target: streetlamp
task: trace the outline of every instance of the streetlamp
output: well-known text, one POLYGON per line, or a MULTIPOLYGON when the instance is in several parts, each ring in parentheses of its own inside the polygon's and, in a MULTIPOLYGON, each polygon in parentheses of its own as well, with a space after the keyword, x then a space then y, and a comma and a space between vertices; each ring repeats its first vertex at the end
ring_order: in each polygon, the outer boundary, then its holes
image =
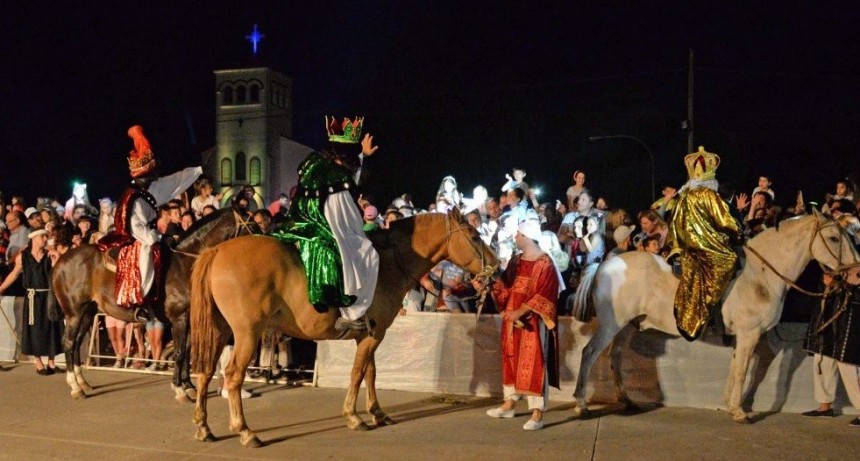
POLYGON ((655 169, 654 156, 647 144, 639 138, 629 135, 622 134, 622 135, 592 136, 588 138, 590 142, 593 142, 601 140, 614 139, 629 139, 635 141, 643 147, 649 156, 651 173, 651 183, 652 203, 656 198, 655 169))

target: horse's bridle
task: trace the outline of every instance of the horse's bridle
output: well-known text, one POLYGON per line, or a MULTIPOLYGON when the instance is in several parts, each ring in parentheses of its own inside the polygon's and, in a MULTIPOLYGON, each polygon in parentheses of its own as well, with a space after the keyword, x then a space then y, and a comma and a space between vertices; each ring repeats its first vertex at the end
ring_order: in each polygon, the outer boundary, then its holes
MULTIPOLYGON (((815 219, 814 230, 811 236, 806 250, 811 254, 816 237, 820 239, 827 251, 840 265, 830 271, 823 263, 815 259, 824 273, 839 273, 856 266, 860 265, 860 261, 858 261, 856 255, 854 263, 845 266, 841 266, 842 256, 844 243, 844 239, 850 240, 850 236, 846 234, 845 230, 834 220, 825 220, 823 224, 821 219, 815 219), (840 234, 839 254, 834 253, 830 248, 821 232, 825 228, 832 225, 837 227, 840 234)), ((809 296, 818 297, 825 297, 828 292, 812 292, 804 289, 791 280, 786 277, 774 268, 771 263, 752 247, 745 243, 743 248, 758 258, 765 266, 786 283, 794 289, 809 296)))
POLYGON ((448 252, 450 256, 450 244, 454 233, 459 232, 463 232, 463 236, 468 243, 473 253, 481 262, 482 271, 475 275, 475 277, 480 278, 488 278, 494 274, 497 268, 489 265, 486 262, 486 258, 483 252, 478 249, 472 239, 465 235, 465 231, 462 224, 458 222, 456 228, 452 229, 451 216, 446 214, 446 248, 448 252))
MULTIPOLYGON (((251 226, 257 224, 252 220, 246 220, 234 209, 232 211, 236 225, 236 229, 231 239, 238 237, 244 229, 250 235, 255 233, 251 226)), ((187 252, 171 247, 172 252, 194 258, 197 258, 201 252, 207 250, 208 246, 203 246, 201 250, 197 253, 187 252)))

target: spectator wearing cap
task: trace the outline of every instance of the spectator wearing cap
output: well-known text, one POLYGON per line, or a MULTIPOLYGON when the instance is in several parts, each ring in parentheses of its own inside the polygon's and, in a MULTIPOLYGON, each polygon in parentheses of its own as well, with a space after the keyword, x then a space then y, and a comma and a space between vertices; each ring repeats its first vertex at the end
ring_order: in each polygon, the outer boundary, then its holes
POLYGON ((365 233, 369 233, 379 229, 379 225, 377 220, 379 213, 377 208, 373 205, 369 205, 364 208, 363 215, 364 224, 363 225, 363 229, 365 233))
POLYGON ((635 228, 633 226, 623 225, 619 225, 613 232, 612 237, 616 245, 607 255, 606 260, 630 250, 631 246, 631 236, 633 233, 635 228))
POLYGON ((44 228, 44 223, 40 214, 35 207, 28 207, 24 212, 29 227, 33 230, 40 229, 44 228))

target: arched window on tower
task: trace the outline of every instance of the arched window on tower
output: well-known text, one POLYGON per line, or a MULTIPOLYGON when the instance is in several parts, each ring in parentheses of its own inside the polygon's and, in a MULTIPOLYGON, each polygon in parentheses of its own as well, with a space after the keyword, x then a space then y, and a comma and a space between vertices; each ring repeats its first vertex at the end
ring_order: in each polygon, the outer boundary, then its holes
POLYGON ((222 105, 233 105, 234 101, 234 95, 233 88, 227 85, 222 91, 222 105))
POLYGON ((220 173, 221 181, 220 181, 222 186, 231 185, 233 181, 232 180, 233 172, 232 163, 229 158, 224 158, 221 162, 221 169, 220 173))
POLYGON ((260 89, 259 85, 253 84, 250 86, 249 97, 249 102, 253 104, 256 104, 260 102, 260 89))
POLYGON ((236 154, 235 159, 236 163, 235 168, 235 180, 238 182, 242 182, 246 181, 246 154, 241 151, 236 154))
POLYGON ((258 157, 254 157, 250 160, 249 167, 249 183, 253 186, 259 186, 261 183, 261 162, 258 157))
POLYGON ((237 88, 236 94, 236 98, 237 104, 245 104, 247 99, 247 90, 245 86, 240 84, 237 88))

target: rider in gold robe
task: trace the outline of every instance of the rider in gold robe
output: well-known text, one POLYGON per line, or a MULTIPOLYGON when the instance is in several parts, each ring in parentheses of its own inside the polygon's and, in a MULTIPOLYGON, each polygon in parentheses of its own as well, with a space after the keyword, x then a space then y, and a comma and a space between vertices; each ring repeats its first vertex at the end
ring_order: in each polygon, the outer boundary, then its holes
POLYGON ((718 185, 715 174, 720 162, 719 156, 705 151, 702 146, 698 151, 687 155, 684 160, 690 178, 682 188, 669 231, 669 238, 673 246, 672 254, 679 254, 681 266, 681 280, 675 295, 674 314, 680 334, 689 341, 693 341, 699 337, 713 308, 718 305, 736 269, 737 256, 731 245, 740 241, 739 225, 730 212, 727 204, 717 193, 718 185))

